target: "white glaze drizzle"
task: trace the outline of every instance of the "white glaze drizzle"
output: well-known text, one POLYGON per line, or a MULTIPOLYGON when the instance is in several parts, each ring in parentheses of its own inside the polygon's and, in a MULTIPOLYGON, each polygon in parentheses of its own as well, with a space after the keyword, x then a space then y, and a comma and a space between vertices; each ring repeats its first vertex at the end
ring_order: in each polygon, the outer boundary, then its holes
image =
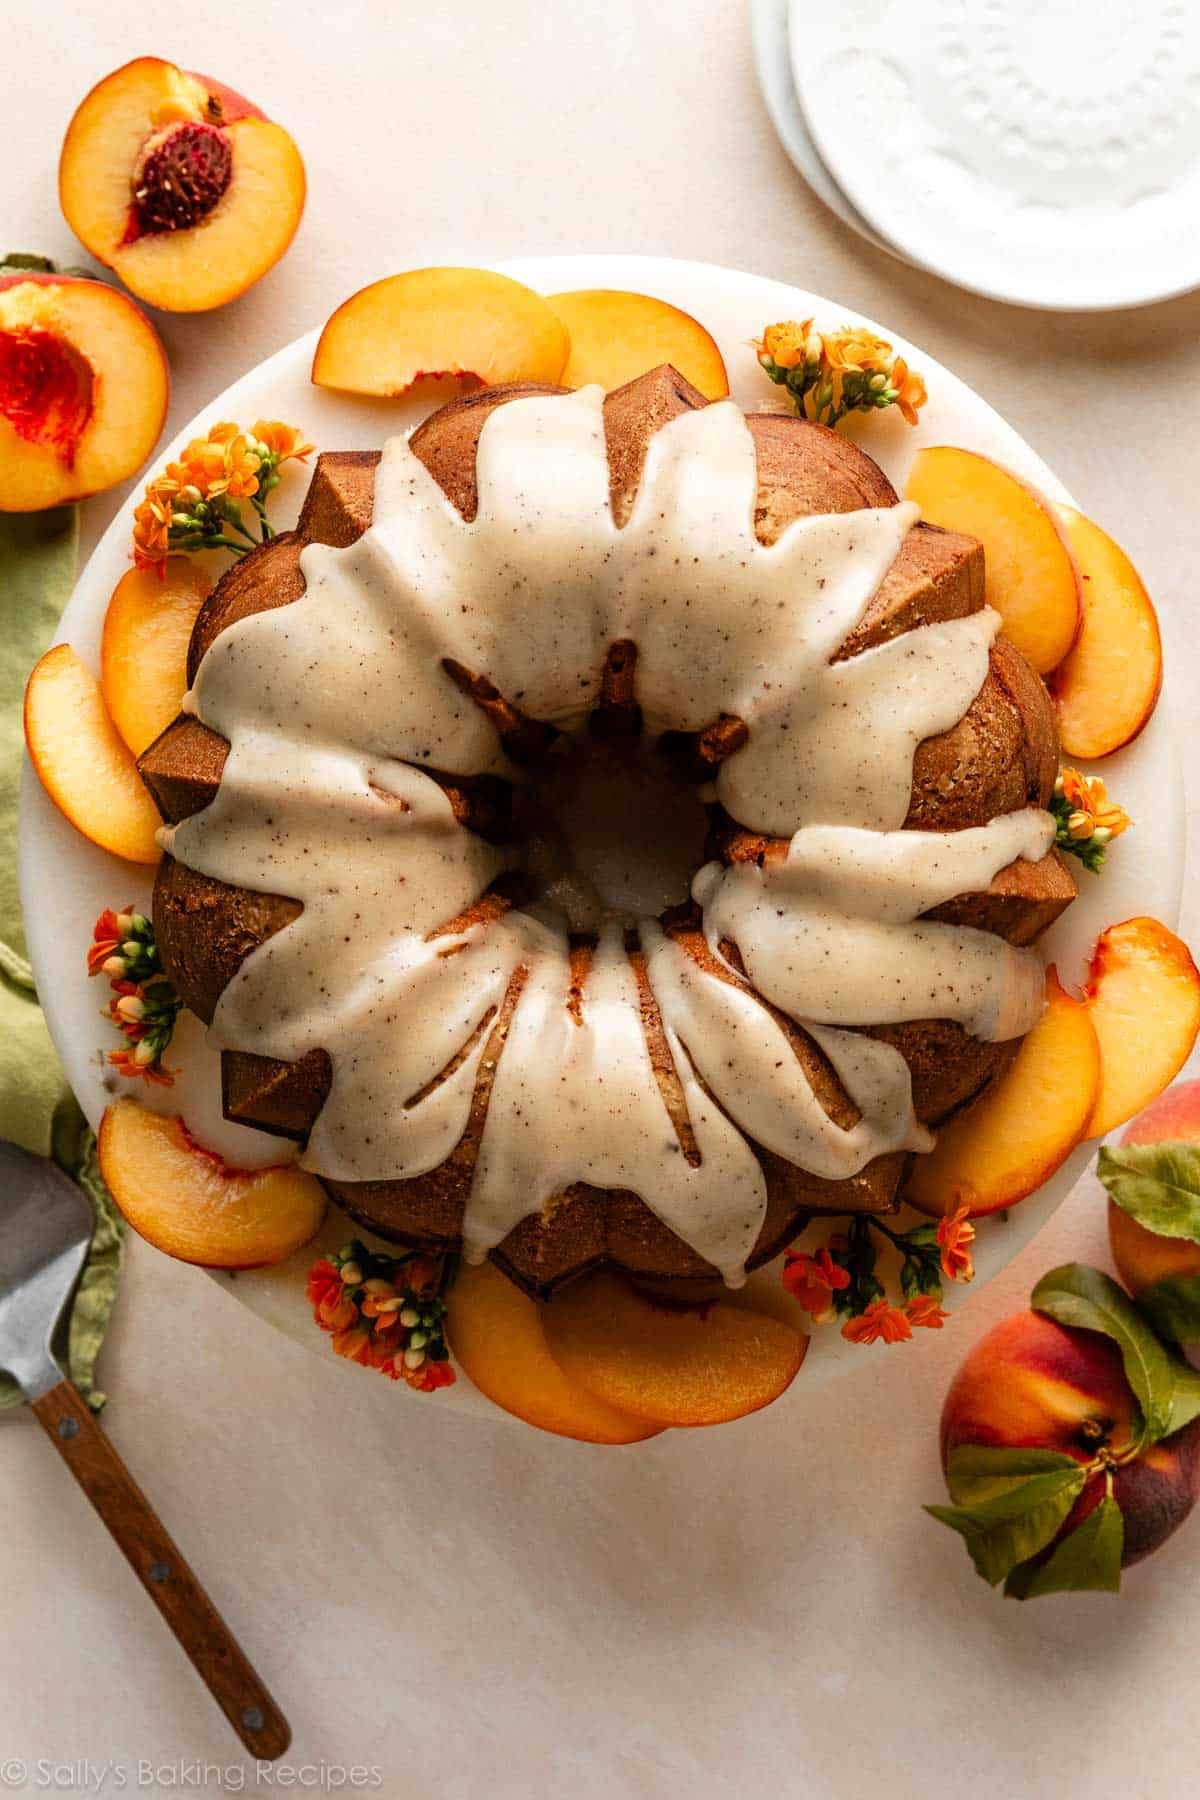
POLYGON ((332 1057, 333 1084, 301 1161, 342 1181, 413 1177, 438 1166, 461 1136, 495 1016, 514 980, 523 982, 498 1061, 464 1226, 464 1251, 476 1260, 573 1182, 630 1190, 732 1283, 741 1279, 767 1204, 763 1174, 743 1132, 811 1173, 844 1179, 887 1150, 928 1148, 900 1054, 845 1027, 937 1015, 993 1039, 1027 1031, 1042 1005, 1039 959, 978 931, 914 920, 942 899, 983 888, 1014 858, 1044 855, 1054 832, 1047 815, 1030 810, 949 835, 902 832, 916 744, 955 725, 982 685, 998 620, 990 611, 919 629, 838 665, 828 659, 862 617, 917 513, 910 505, 798 520, 769 548, 754 539, 755 449, 740 412, 727 401, 682 416, 654 435, 630 522, 618 531, 611 517, 600 389, 513 401, 490 413, 478 441, 478 517, 465 523, 403 440, 389 441, 377 476, 374 526, 349 549, 305 548, 303 598, 229 627, 205 656, 188 705, 232 746, 211 806, 161 834, 166 849, 203 875, 302 901, 303 913, 245 960, 217 1006, 215 1043, 289 1060, 320 1046, 332 1057), (606 649, 619 638, 638 644, 637 696, 650 730, 697 730, 725 712, 750 726, 748 744, 719 767, 715 792, 743 826, 792 839, 783 863, 704 868, 694 881, 711 947, 732 938, 757 989, 818 1039, 863 1117, 848 1130, 827 1119, 780 1024, 743 988, 703 969, 651 919, 637 925, 698 1156, 685 1155, 654 1075, 641 1024, 636 981, 617 926, 602 929, 576 1019, 567 1009, 567 938, 551 920, 516 910, 448 937, 445 930, 517 856, 457 826, 444 792, 420 767, 466 774, 509 770, 493 728, 443 671, 446 658, 486 675, 526 714, 571 728, 595 703, 606 649))

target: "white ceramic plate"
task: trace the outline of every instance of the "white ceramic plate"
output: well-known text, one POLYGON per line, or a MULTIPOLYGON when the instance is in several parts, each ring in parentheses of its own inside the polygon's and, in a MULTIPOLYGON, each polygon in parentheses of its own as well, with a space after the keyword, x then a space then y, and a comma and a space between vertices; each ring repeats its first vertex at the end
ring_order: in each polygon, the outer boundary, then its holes
MULTIPOLYGON (((104 1063, 113 1036, 99 1016, 101 996, 85 974, 85 952, 93 922, 104 906, 132 902, 149 911, 152 873, 116 860, 81 837, 53 807, 27 764, 21 795, 20 876, 31 954, 49 1026, 73 1086, 94 1125, 112 1094, 129 1089, 104 1063)), ((779 404, 779 393, 762 375, 748 341, 769 321, 810 315, 829 325, 850 321, 887 331, 817 296, 772 281, 708 265, 649 258, 584 256, 534 259, 503 265, 504 270, 543 292, 608 286, 649 292, 692 312, 714 333, 727 362, 733 395, 748 410, 779 404)), ((1101 879, 1083 878, 1084 893, 1045 942, 1067 980, 1080 978, 1091 942, 1105 924, 1144 911, 1176 924, 1182 876, 1183 794, 1167 722, 1161 710, 1135 744, 1104 765, 1114 789, 1138 821, 1101 879)), ((221 395, 156 460, 160 464, 199 429, 217 419, 280 418, 299 425, 324 449, 364 447, 415 423, 420 411, 414 404, 360 401, 315 389, 308 380, 315 333, 279 352, 221 395)), ((894 338, 898 348, 926 377, 930 399, 919 426, 911 431, 894 412, 861 422, 863 439, 899 488, 920 445, 950 441, 993 456, 1058 498, 1069 498, 1050 470, 988 405, 923 351, 894 338)), ((273 1138, 219 1119, 219 1057, 206 1046, 198 1022, 187 1020, 172 1046, 171 1061, 185 1070, 175 1087, 139 1096, 163 1111, 181 1111, 199 1137, 240 1167, 279 1161, 286 1147, 273 1138)), ((318 1242, 275 1269, 214 1278, 266 1320, 325 1356, 331 1354, 304 1301, 304 1274, 319 1250, 357 1233, 334 1210, 318 1242)), ((131 507, 118 514, 91 558, 63 616, 60 635, 94 666, 109 593, 128 566, 131 507)), ((1090 1157, 1086 1147, 1005 1221, 984 1221, 979 1231, 976 1286, 949 1291, 948 1304, 958 1306, 1024 1246, 1068 1193, 1090 1157)), ((781 1403, 797 1408, 814 1382, 861 1362, 862 1354, 831 1328, 817 1333, 802 1377, 781 1403)), ((497 1413, 463 1378, 456 1386, 419 1403, 497 1413)), ((276 497, 274 516, 280 526, 293 520, 308 478, 297 471, 276 497)), ((774 1286, 778 1274, 765 1270, 753 1279, 774 1286)))
POLYGON ((790 0, 790 46, 793 83, 817 152, 853 207, 906 257, 965 287, 1012 303, 1060 310, 1101 310, 1150 304, 1200 285, 1200 10, 1186 0, 1143 0, 1134 20, 1123 0, 851 0, 817 11, 808 0, 790 0))
MULTIPOLYGON (((793 84, 789 41, 791 0, 752 0, 751 17, 753 52, 761 91, 770 119, 792 163, 824 204, 840 219, 877 248, 897 257, 900 253, 874 230, 845 196, 822 161, 811 136, 793 84)), ((798 30, 803 25, 798 13, 795 20, 798 30)))

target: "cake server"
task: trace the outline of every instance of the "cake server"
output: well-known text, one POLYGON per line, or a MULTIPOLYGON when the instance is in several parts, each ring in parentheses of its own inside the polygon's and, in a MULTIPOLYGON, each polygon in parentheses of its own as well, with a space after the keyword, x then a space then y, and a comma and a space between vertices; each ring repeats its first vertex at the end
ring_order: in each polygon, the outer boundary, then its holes
POLYGON ((56 1164, 0 1139, 0 1366, 13 1376, 38 1419, 247 1750, 262 1761, 278 1758, 290 1743, 291 1728, 72 1382, 64 1376, 56 1358, 64 1340, 71 1296, 85 1262, 92 1233, 91 1210, 79 1189, 56 1164))

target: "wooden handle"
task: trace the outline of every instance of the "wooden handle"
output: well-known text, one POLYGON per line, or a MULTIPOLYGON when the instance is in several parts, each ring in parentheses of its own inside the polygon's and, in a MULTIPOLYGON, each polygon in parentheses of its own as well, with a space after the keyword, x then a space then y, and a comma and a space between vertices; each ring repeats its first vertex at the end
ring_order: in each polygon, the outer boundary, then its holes
POLYGON ((31 1403, 37 1417, 244 1745, 257 1758, 267 1761, 280 1757, 290 1744, 291 1728, 73 1383, 65 1380, 31 1403))

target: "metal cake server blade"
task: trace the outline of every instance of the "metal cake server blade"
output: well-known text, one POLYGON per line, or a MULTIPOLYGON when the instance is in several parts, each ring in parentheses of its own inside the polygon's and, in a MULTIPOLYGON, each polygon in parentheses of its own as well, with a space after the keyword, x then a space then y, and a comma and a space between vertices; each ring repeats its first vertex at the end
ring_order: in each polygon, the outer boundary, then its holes
POLYGON ((92 1234, 92 1214, 83 1193, 56 1164, 0 1139, 0 1365, 15 1378, 27 1401, 36 1400, 64 1379, 52 1351, 66 1307, 85 1263, 92 1234))
POLYGON ((84 1195, 56 1164, 0 1139, 0 1366, 14 1376, 31 1408, 246 1748, 260 1761, 274 1760, 287 1749, 291 1735, 288 1723, 73 1383, 62 1372, 54 1352, 64 1339, 69 1303, 86 1260, 92 1234, 92 1213, 84 1195))

